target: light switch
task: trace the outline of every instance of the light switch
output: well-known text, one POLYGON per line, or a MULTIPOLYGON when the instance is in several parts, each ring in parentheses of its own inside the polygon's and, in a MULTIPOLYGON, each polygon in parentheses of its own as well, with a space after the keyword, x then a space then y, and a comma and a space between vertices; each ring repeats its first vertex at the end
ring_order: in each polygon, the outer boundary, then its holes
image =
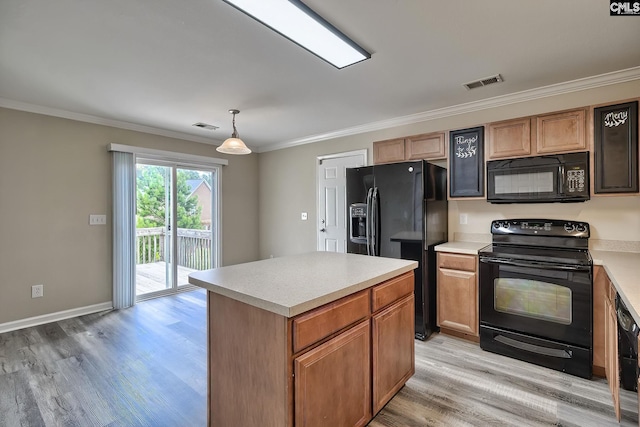
POLYGON ((92 225, 106 225, 106 215, 99 215, 91 214, 89 218, 89 224, 92 225))

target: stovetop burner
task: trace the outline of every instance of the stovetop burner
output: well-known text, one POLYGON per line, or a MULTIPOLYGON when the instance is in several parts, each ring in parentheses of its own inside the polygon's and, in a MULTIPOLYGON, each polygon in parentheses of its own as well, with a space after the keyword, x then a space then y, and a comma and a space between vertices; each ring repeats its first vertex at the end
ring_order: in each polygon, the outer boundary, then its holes
POLYGON ((541 262, 576 265, 592 265, 592 260, 588 250, 564 249, 541 247, 519 246, 509 245, 491 244, 479 250, 479 255, 506 259, 541 262))
POLYGON ((584 222, 560 220, 540 219, 513 219, 511 220, 494 220, 491 225, 492 243, 479 251, 478 255, 504 259, 586 266, 592 264, 592 260, 588 250, 588 239, 590 235, 589 224, 584 222))

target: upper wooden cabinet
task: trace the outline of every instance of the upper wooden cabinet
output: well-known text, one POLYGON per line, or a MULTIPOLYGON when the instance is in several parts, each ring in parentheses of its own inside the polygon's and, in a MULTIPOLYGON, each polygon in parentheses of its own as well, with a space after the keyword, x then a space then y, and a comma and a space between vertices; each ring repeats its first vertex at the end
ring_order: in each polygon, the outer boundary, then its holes
POLYGON ((408 137, 374 142, 373 144, 374 164, 379 164, 390 163, 414 160, 433 160, 446 158, 446 144, 444 131, 435 133, 423 134, 408 137))
POLYGON ((405 161, 405 141, 404 137, 399 139, 395 139, 375 142, 373 144, 373 150, 374 164, 379 164, 405 161))
POLYGON ((419 160, 423 159, 427 160, 440 159, 446 159, 446 154, 445 133, 432 133, 430 134, 426 134, 414 136, 405 139, 405 156, 407 160, 419 160))
POLYGON ((488 124, 489 142, 488 147, 489 159, 495 159, 509 157, 527 156, 531 155, 531 136, 532 130, 530 118, 510 120, 488 124))
POLYGON ((548 154, 575 151, 583 151, 587 149, 586 130, 586 109, 578 109, 576 110, 538 116, 536 118, 536 134, 537 136, 536 143, 537 154, 548 154))
POLYGON ((587 150, 586 125, 586 108, 567 111, 492 123, 488 125, 488 159, 496 159, 583 151, 587 150))

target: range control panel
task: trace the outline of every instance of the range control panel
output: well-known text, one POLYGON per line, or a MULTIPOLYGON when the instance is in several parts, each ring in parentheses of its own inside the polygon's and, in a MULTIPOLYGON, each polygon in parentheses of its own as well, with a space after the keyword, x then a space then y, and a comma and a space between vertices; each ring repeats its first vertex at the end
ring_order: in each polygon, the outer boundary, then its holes
POLYGON ((538 219, 506 219, 504 220, 493 220, 491 226, 491 233, 494 235, 529 235, 584 238, 590 238, 590 233, 589 224, 585 222, 562 220, 538 219))

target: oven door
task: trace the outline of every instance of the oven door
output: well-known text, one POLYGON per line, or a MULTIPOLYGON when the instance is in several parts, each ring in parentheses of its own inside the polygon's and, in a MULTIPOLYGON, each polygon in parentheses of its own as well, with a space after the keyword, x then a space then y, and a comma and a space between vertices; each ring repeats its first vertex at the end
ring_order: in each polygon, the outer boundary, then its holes
POLYGON ((486 256, 480 256, 480 315, 481 325, 489 326, 546 339, 591 349, 592 343, 592 266, 579 266, 524 262, 486 256))

